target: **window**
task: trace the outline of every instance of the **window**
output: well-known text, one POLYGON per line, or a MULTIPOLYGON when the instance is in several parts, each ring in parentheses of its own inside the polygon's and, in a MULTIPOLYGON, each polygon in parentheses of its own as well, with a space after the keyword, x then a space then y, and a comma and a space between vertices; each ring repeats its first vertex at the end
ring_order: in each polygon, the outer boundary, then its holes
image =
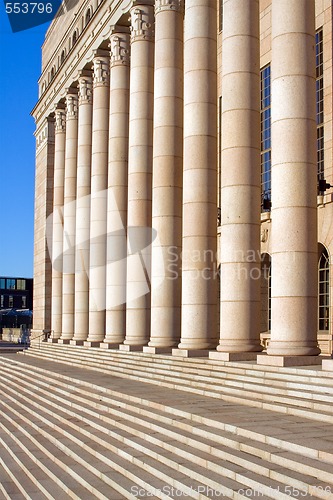
POLYGON ((13 308, 14 304, 13 296, 11 294, 9 297, 8 307, 11 308, 13 308))
POLYGON ((0 298, 0 307, 3 308, 4 308, 4 295, 1 295, 0 298))
POLYGON ((53 78, 54 80, 55 74, 55 68, 54 66, 51 70, 50 78, 52 82, 53 78))
POLYGON ((219 31, 222 31, 223 29, 223 0, 220 0, 219 5, 219 31))
POLYGON ((15 279, 7 279, 6 282, 6 288, 9 289, 13 289, 13 290, 15 289, 16 281, 15 279))
POLYGON ((329 256, 326 248, 323 248, 319 259, 318 270, 318 306, 319 330, 329 330, 329 280, 329 256))
POLYGON ((65 52, 64 49, 61 53, 60 62, 60 64, 63 64, 65 60, 65 52))
POLYGON ((269 254, 266 253, 261 255, 261 332, 269 332, 271 329, 271 258, 269 254))
POLYGON ((324 101, 323 90, 323 31, 321 27, 316 33, 316 111, 317 133, 317 163, 318 179, 324 179, 324 112, 323 105, 324 101))
POLYGON ((85 25, 86 27, 89 22, 92 16, 91 15, 91 9, 88 9, 88 10, 85 17, 85 25))
POLYGON ((72 47, 74 46, 77 41, 78 37, 78 33, 77 30, 76 30, 73 35, 72 40, 72 47))
POLYGON ((22 279, 17 279, 16 282, 17 283, 16 288, 18 290, 25 290, 26 288, 26 280, 22 279))
POLYGON ((22 308, 26 308, 26 296, 22 296, 22 308))
POLYGON ((6 288, 5 285, 5 280, 4 278, 0 278, 0 289, 4 289, 6 288))
POLYGON ((265 205, 265 201, 269 203, 271 200, 271 68, 269 64, 261 70, 261 188, 263 204, 261 209, 264 211, 270 211, 269 205, 265 205))

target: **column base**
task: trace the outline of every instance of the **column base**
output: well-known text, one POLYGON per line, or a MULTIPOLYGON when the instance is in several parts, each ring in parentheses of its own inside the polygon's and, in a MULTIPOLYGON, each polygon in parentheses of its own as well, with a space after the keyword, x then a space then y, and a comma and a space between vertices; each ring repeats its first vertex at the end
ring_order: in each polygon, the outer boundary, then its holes
POLYGON ((210 351, 207 349, 201 349, 203 350, 195 349, 189 349, 173 348, 172 351, 172 356, 182 357, 182 358, 203 357, 208 357, 210 351))
POLYGON ((89 341, 87 340, 83 342, 83 346, 86 347, 100 347, 101 342, 99 341, 89 341))
POLYGON ((73 340, 70 340, 69 344, 75 346, 83 346, 84 342, 84 340, 77 340, 71 339, 73 340))
POLYGON ((213 351, 209 352, 209 359, 223 361, 231 362, 232 361, 248 361, 257 360, 258 352, 228 352, 213 351))
POLYGON ((260 365, 272 366, 281 367, 306 366, 311 365, 321 365, 322 357, 318 356, 288 356, 268 355, 262 354, 257 356, 257 364, 260 365))
POLYGON ((69 344, 71 339, 63 339, 59 338, 57 342, 60 344, 65 344, 63 345, 68 344, 69 344))
POLYGON ((333 359, 323 359, 322 364, 322 370, 325 371, 333 371, 333 359))
POLYGON ((117 343, 105 342, 105 341, 100 344, 100 348, 105 349, 114 349, 118 350, 119 348, 119 343, 117 343))
POLYGON ((143 352, 151 354, 171 354, 172 352, 172 348, 170 347, 158 347, 144 346, 143 348, 143 352))
POLYGON ((134 345, 121 344, 119 345, 119 349, 120 351, 131 352, 142 352, 144 346, 140 345, 134 345))
POLYGON ((47 341, 49 343, 58 343, 59 341, 59 339, 57 338, 48 338, 47 341))

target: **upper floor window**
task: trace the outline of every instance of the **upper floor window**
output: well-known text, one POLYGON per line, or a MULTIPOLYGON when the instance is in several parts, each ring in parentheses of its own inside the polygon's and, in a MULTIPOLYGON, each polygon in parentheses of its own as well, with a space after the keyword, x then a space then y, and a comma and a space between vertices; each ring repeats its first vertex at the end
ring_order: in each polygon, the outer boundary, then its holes
POLYGON ((0 289, 4 289, 6 288, 5 284, 5 280, 6 279, 2 278, 0 280, 0 289))
POLYGON ((14 304, 13 296, 10 295, 9 297, 8 306, 9 308, 13 308, 14 304))
POLYGON ((14 279, 8 278, 6 281, 6 288, 9 289, 15 289, 16 284, 16 280, 14 279))
POLYGON ((63 64, 65 59, 65 52, 64 49, 61 53, 60 62, 60 64, 63 64))
POLYGON ((85 19, 85 25, 86 27, 89 22, 92 16, 91 13, 91 9, 89 8, 86 14, 85 19))
POLYGON ((26 280, 22 279, 17 279, 17 290, 25 290, 26 288, 26 280))
POLYGON ((318 179, 324 179, 324 101, 323 78, 323 31, 321 27, 316 33, 316 111, 317 133, 317 163, 318 179))
POLYGON ((271 192, 271 66, 269 64, 261 70, 261 181, 262 203, 262 210, 266 211, 270 210, 271 192))
POLYGON ((72 47, 74 46, 77 41, 78 37, 78 32, 79 31, 75 30, 72 38, 72 47))

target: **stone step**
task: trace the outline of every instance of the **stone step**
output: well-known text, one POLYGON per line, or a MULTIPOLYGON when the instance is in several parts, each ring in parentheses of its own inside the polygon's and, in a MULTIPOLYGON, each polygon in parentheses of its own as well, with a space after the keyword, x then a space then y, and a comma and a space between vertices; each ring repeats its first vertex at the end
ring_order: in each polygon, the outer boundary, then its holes
POLYGON ((144 364, 146 367, 148 363, 153 366, 170 368, 170 366, 175 367, 184 372, 195 374, 221 377, 226 378, 238 374, 242 380, 242 376, 257 377, 259 383, 270 378, 270 384, 283 385, 293 388, 293 378, 296 382, 306 384, 306 387, 315 387, 318 383, 332 393, 333 372, 322 371, 321 366, 316 366, 297 368, 291 368, 268 366, 263 369, 262 366, 250 361, 240 362, 228 362, 209 359, 197 358, 181 358, 169 355, 155 355, 147 353, 137 352, 129 352, 112 349, 108 350, 94 347, 76 346, 68 345, 43 343, 41 348, 46 350, 67 353, 71 352, 71 356, 84 356, 96 358, 97 355, 102 364, 104 360, 113 362, 120 361, 126 363, 132 364, 134 358, 136 365, 144 364))
MULTIPOLYGON (((23 409, 11 398, 1 389, 1 394, 11 400, 9 405, 1 400, 0 407, 1 420, 0 426, 14 441, 20 451, 11 451, 12 456, 20 467, 15 469, 19 478, 21 468, 33 483, 34 490, 28 493, 34 498, 42 498, 57 499, 66 496, 77 500, 85 498, 95 498, 107 500, 109 496, 103 494, 103 488, 96 489, 92 485, 96 478, 89 471, 85 470, 72 458, 57 447, 54 438, 52 443, 44 436, 52 433, 48 425, 45 431, 31 422, 31 418, 35 416, 23 409)), ((6 439, 6 450, 10 450, 10 440, 6 439)), ((105 490, 110 490, 103 486, 105 490)))
MULTIPOLYGON (((82 360, 82 362, 92 361, 95 362, 97 358, 100 364, 105 365, 112 363, 113 366, 129 367, 133 367, 133 359, 135 359, 135 368, 146 370, 154 367, 154 373, 161 374, 170 371, 170 366, 174 367, 173 373, 178 376, 189 376, 199 381, 204 380, 208 377, 218 383, 222 380, 225 385, 237 385, 242 386, 247 383, 254 383, 259 387, 264 387, 268 385, 273 391, 277 392, 280 387, 286 390, 304 390, 305 395, 311 399, 315 398, 321 393, 322 400, 333 401, 333 387, 332 380, 324 377, 320 378, 317 376, 315 379, 298 375, 289 375, 286 380, 280 380, 281 373, 270 372, 271 374, 256 370, 235 369, 231 363, 222 365, 218 362, 211 360, 206 360, 206 364, 199 365, 191 360, 187 360, 184 364, 170 356, 163 359, 158 356, 152 357, 152 355, 141 357, 139 353, 130 353, 134 356, 130 357, 121 351, 106 351, 102 349, 77 347, 71 346, 69 350, 60 345, 52 344, 52 348, 47 344, 42 348, 49 352, 55 351, 73 360, 73 353, 76 360, 82 360), (279 375, 279 379, 272 377, 273 375, 279 375)), ((319 370, 313 370, 315 374, 319 370)))
MULTIPOLYGON (((247 421, 251 412, 257 414, 258 410, 222 403, 205 397, 202 412, 197 397, 187 394, 186 399, 195 401, 195 413, 187 411, 187 406, 183 407, 182 404, 184 397, 181 392, 163 388, 163 392, 169 402, 172 397, 172 405, 166 405, 164 399, 161 404, 157 398, 151 400, 143 398, 142 394, 146 395, 146 390, 141 394, 144 384, 133 381, 129 384, 121 379, 114 379, 110 387, 110 378, 104 375, 94 374, 83 369, 75 368, 42 360, 38 360, 38 366, 34 366, 35 360, 31 358, 16 357, 15 360, 8 358, 2 368, 3 370, 8 363, 15 366, 15 371, 21 373, 33 371, 35 380, 42 373, 41 378, 56 390, 57 380, 61 385, 57 390, 65 395, 68 390, 73 394, 73 399, 84 403, 83 397, 75 395, 76 391, 93 401, 98 410, 100 406, 100 401, 112 403, 116 401, 117 406, 130 410, 134 408, 145 417, 159 413, 159 418, 164 422, 171 418, 173 426, 178 424, 180 429, 191 429, 191 433, 196 431, 193 423, 199 426, 199 433, 204 432, 203 427, 207 427, 208 432, 218 430, 218 435, 214 434, 214 440, 218 441, 219 435, 225 432, 234 439, 248 439, 258 442, 262 445, 272 445, 284 450, 290 450, 301 455, 333 463, 333 455, 325 442, 320 441, 322 449, 318 446, 318 433, 317 424, 301 421, 295 417, 288 416, 288 428, 293 426, 288 440, 281 439, 281 431, 285 434, 284 427, 276 429, 276 435, 259 433, 257 425, 254 431, 247 421), (224 410, 224 420, 218 419, 220 411, 230 407, 236 411, 238 416, 244 413, 243 428, 224 421, 226 417, 224 410), (307 431, 307 442, 312 441, 316 446, 312 448, 299 443, 297 439, 297 431, 301 424, 307 431), (51 365, 56 375, 56 380, 52 379, 54 373, 45 378, 45 368, 49 369, 51 365), (212 412, 205 413, 206 401, 209 401, 209 408, 212 412), (116 391, 114 386, 118 380, 121 390, 116 391), (97 377, 98 385, 90 382, 97 377), (312 426, 316 432, 312 439, 312 426), (291 443, 289 439, 295 435, 295 439, 291 443), (182 419, 179 423, 173 418, 182 419), (101 386, 101 380, 107 387, 101 386), (60 388, 65 383, 65 389, 60 388)), ((328 439, 333 439, 332 430, 328 424, 320 424, 320 433, 325 432, 328 439)), ((159 394, 162 390, 157 387, 152 390, 149 386, 149 395, 152 399, 155 391, 159 394)), ((264 418, 271 418, 271 412, 263 411, 264 418)), ((232 446, 242 447, 242 442, 237 445, 233 441, 232 446)), ((273 419, 282 418, 276 412, 273 419)), ((8 369, 12 372, 12 366, 8 369)), ((269 428, 270 432, 275 429, 269 428)))
MULTIPOLYGON (((267 477, 270 481, 270 488, 281 493, 284 488, 291 486, 304 496, 304 490, 320 491, 319 489, 324 487, 325 483, 311 480, 303 474, 299 467, 300 456, 293 456, 289 453, 281 454, 281 450, 275 450, 275 456, 271 446, 268 457, 274 465, 263 466, 263 461, 255 459, 256 453, 255 447, 252 445, 253 456, 248 461, 249 446, 245 446, 245 450, 238 454, 233 451, 232 455, 224 449, 212 445, 213 441, 208 442, 204 439, 199 439, 196 435, 194 440, 190 434, 183 430, 182 435, 178 435, 178 446, 181 441, 182 450, 165 442, 163 448, 175 454, 183 452, 187 445, 191 444, 196 453, 197 459, 203 461, 215 470, 217 465, 212 463, 210 459, 215 457, 244 467, 248 470, 252 470, 253 474, 259 473, 261 477, 267 477), (290 471, 283 469, 287 461, 292 470, 300 471, 290 478, 290 471), (273 485, 273 479, 286 482, 283 484, 273 485), (208 456, 202 456, 203 449, 208 456)), ((76 414, 78 414, 77 406, 81 410, 80 420, 90 423, 94 427, 98 427, 100 418, 104 423, 100 430, 103 432, 103 427, 105 423, 110 424, 109 414, 111 410, 116 413, 116 420, 111 423, 119 427, 124 431, 124 424, 120 425, 119 422, 128 419, 129 412, 128 407, 125 415, 113 409, 108 405, 103 418, 102 408, 104 403, 98 405, 98 413, 95 412, 95 422, 91 423, 91 410, 88 412, 89 416, 88 420, 84 415, 86 408, 92 402, 86 400, 84 406, 74 405, 71 400, 75 397, 71 387, 70 392, 70 399, 61 398, 62 404, 67 404, 67 413, 69 408, 75 408, 76 414)), ((154 442, 156 443, 156 432, 177 441, 177 436, 171 426, 164 425, 161 427, 158 420, 136 419, 132 418, 126 432, 139 432, 139 436, 143 437, 150 432, 154 432, 154 442)), ((318 468, 318 463, 314 460, 309 460, 307 466, 307 470, 314 478, 318 477, 327 482, 331 475, 331 466, 318 468)), ((33 381, 37 384, 39 397, 41 392, 50 396, 50 387, 46 390, 42 391, 35 377, 33 381)), ((188 460, 193 455, 193 451, 189 450, 185 453, 188 460)), ((248 478, 246 474, 245 486, 250 489, 251 483, 246 482, 248 478)), ((53 400, 53 406, 57 408, 57 412, 61 410, 53 400)), ((29 398, 33 397, 33 391, 30 391, 29 398)), ((57 394, 54 399, 60 401, 57 394)), ((261 483, 261 494, 264 487, 261 483)), ((333 490, 333 485, 329 485, 333 490)), ((47 399, 43 398, 46 403, 47 399)))
MULTIPOLYGON (((221 476, 213 471, 208 471, 196 463, 200 460, 195 458, 195 463, 189 466, 185 456, 175 462, 173 450, 168 454, 155 445, 149 444, 149 449, 143 439, 137 438, 128 438, 128 434, 115 426, 112 430, 109 426, 108 433, 93 426, 88 427, 86 421, 82 427, 82 419, 77 411, 68 418, 68 413, 62 411, 52 402, 52 406, 45 404, 37 410, 33 406, 32 399, 30 394, 30 405, 27 397, 21 408, 29 408, 29 413, 44 419, 47 410, 47 420, 52 429, 52 434, 57 433, 58 442, 63 440, 60 434, 65 434, 67 438, 76 437, 77 444, 84 436, 95 443, 93 447, 95 457, 106 463, 108 456, 116 454, 128 461, 131 469, 139 464, 142 469, 139 477, 145 477, 152 473, 165 483, 159 485, 155 482, 154 488, 162 490, 167 483, 170 487, 174 487, 193 498, 210 498, 204 495, 196 495, 195 492, 210 488, 216 491, 221 488, 221 476)), ((231 499, 234 490, 241 489, 243 485, 237 481, 228 480, 228 476, 222 480, 224 485, 223 493, 231 499), (225 482, 230 484, 226 487, 225 482)), ((80 444, 84 451, 80 453, 81 460, 85 451, 93 448, 84 443, 80 444)), ((255 484, 260 488, 257 475, 257 482, 253 479, 251 484, 255 484)), ((274 482, 279 487, 283 486, 279 483, 274 482)), ((5 391, 9 391, 8 385, 5 391)), ((275 498, 271 496, 267 498, 275 498)))
POLYGON ((267 387, 268 394, 254 390, 255 384, 251 390, 214 384, 214 388, 212 388, 212 381, 208 379, 206 384, 201 382, 196 381, 191 377, 185 378, 180 375, 176 377, 170 369, 166 375, 160 375, 156 374, 155 370, 138 370, 134 363, 132 368, 126 368, 116 367, 111 363, 102 368, 97 355, 94 360, 87 361, 78 357, 72 358, 69 354, 60 356, 58 352, 56 356, 51 353, 34 350, 29 353, 30 356, 46 358, 72 366, 80 366, 90 370, 95 370, 101 373, 109 373, 119 377, 124 377, 133 380, 142 380, 149 383, 208 396, 215 398, 222 398, 232 402, 239 403, 266 409, 270 409, 284 413, 299 415, 306 418, 329 422, 332 420, 333 409, 332 405, 306 399, 300 390, 298 397, 294 396, 287 396, 272 394, 267 387))
MULTIPOLYGON (((34 493, 40 494, 35 485, 24 472, 24 464, 20 462, 15 461, 13 457, 10 453, 11 449, 7 450, 7 446, 6 441, 2 440, 3 431, 0 431, 0 443, 1 447, 0 466, 0 491, 3 498, 13 500, 11 499, 20 500, 24 498, 28 499, 32 498, 27 491, 34 493)), ((45 496, 41 497, 45 499, 45 496)))

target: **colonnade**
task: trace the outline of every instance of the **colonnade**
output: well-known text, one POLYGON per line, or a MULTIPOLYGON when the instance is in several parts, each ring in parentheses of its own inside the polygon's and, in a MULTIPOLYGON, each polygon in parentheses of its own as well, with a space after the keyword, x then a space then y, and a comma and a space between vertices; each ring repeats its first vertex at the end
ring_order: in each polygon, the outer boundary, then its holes
MULTIPOLYGON (((63 225, 60 217, 54 219, 52 289, 52 337, 56 341, 159 353, 174 349, 174 354, 185 356, 205 354, 210 350, 210 357, 224 360, 254 358, 260 351, 260 281, 251 272, 260 266, 260 92, 259 0, 224 0, 222 45, 221 218, 220 259, 217 263, 217 12, 215 0, 185 0, 157 0, 153 2, 137 2, 130 9, 130 29, 115 25, 110 38, 110 51, 95 50, 91 70, 83 69, 76 85, 68 89, 65 104, 60 102, 55 111, 54 208, 60 213, 63 205, 63 225), (221 285, 220 318, 217 318, 217 294, 219 264, 221 285), (220 339, 216 337, 220 320, 220 339)), ((272 339, 267 356, 258 356, 260 363, 295 357, 317 355, 316 209, 314 0, 272 0, 272 249, 272 339), (292 221, 298 221, 296 234, 292 221)))

